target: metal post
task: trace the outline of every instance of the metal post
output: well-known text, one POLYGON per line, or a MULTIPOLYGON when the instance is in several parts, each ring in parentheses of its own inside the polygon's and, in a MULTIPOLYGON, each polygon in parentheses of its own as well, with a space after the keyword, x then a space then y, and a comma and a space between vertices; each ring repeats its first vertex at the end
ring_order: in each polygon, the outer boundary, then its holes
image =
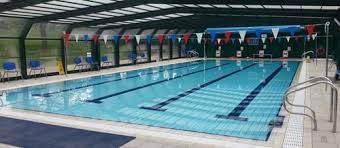
POLYGON ((326 68, 325 66, 326 69, 325 76, 328 77, 328 57, 329 59, 328 55, 328 51, 329 49, 328 48, 329 44, 328 46, 329 42, 328 44, 329 40, 329 36, 328 38, 329 34, 329 28, 330 22, 328 22, 330 21, 326 22, 325 26, 326 36, 326 68))
POLYGON ((334 94, 335 97, 334 102, 334 116, 333 129, 333 133, 336 133, 337 123, 337 111, 338 97, 338 90, 337 92, 336 88, 333 89, 335 89, 334 94))
POLYGON ((316 35, 315 40, 315 58, 316 60, 315 63, 317 67, 318 56, 317 47, 317 39, 318 37, 316 35))

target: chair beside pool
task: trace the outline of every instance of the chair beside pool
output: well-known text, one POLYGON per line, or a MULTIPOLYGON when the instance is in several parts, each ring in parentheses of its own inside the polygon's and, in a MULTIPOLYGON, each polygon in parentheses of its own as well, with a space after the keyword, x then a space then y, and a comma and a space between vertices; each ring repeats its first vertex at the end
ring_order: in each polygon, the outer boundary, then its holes
POLYGON ((73 61, 75 65, 74 70, 77 70, 77 67, 79 71, 82 71, 84 67, 85 66, 87 65, 83 63, 80 57, 76 57, 76 59, 75 57, 73 61))
POLYGON ((137 55, 137 60, 141 60, 142 61, 147 60, 147 57, 145 53, 142 53, 137 55))
POLYGON ((132 53, 130 53, 129 55, 128 53, 128 58, 131 62, 132 63, 136 62, 137 60, 137 55, 132 53))
POLYGON ((39 71, 39 75, 40 74, 44 73, 45 76, 47 76, 47 73, 45 67, 43 67, 41 66, 41 62, 36 60, 31 60, 29 63, 29 69, 30 67, 29 76, 30 74, 31 76, 32 70, 34 75, 36 78, 36 71, 39 71))
POLYGON ((16 74, 15 78, 17 79, 18 75, 19 77, 19 72, 16 67, 16 64, 12 62, 5 62, 3 65, 4 73, 3 71, 3 76, 2 76, 5 81, 5 79, 6 77, 8 81, 10 77, 9 78, 9 73, 14 73, 16 74), (7 73, 7 78, 6 76, 7 73))
POLYGON ((87 68, 91 70, 93 70, 93 66, 94 67, 98 66, 94 61, 92 57, 86 57, 85 62, 86 60, 85 68, 87 68))
POLYGON ((106 56, 102 56, 101 59, 101 60, 103 64, 102 63, 103 68, 105 66, 113 66, 113 62, 108 60, 110 59, 106 56))

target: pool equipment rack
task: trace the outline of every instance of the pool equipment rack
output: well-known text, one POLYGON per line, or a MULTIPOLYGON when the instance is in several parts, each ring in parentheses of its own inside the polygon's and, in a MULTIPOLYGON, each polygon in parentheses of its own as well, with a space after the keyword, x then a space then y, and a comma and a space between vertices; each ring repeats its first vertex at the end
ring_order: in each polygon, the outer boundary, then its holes
POLYGON ((331 86, 330 101, 330 122, 333 122, 333 127, 332 132, 336 134, 337 122, 337 114, 338 92, 333 82, 327 77, 322 76, 320 77, 316 77, 297 84, 291 86, 285 91, 283 105, 286 111, 292 114, 301 115, 309 117, 313 122, 314 127, 313 130, 317 130, 317 122, 315 112, 313 109, 307 106, 303 105, 299 105, 291 103, 288 99, 288 95, 298 91, 304 90, 310 87, 321 84, 325 84, 331 86), (286 103, 290 104, 292 106, 305 108, 311 111, 312 115, 307 114, 305 113, 295 112, 288 110, 286 103), (309 83, 308 85, 301 86, 301 85, 309 83), (302 87, 297 87, 300 86, 302 87))

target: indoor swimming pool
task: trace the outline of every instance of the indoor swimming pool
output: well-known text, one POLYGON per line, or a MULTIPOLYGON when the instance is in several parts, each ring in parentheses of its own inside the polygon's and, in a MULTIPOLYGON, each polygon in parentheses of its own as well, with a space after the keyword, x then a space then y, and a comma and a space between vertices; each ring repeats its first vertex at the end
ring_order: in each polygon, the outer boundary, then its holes
POLYGON ((257 61, 209 60, 200 60, 196 61, 130 71, 67 81, 28 87, 5 91, 1 98, 3 106, 12 108, 57 114, 121 122, 188 131, 260 140, 267 140, 273 128, 269 123, 277 117, 281 107, 283 94, 286 89, 291 83, 299 66, 299 62, 293 61, 284 62, 280 61, 257 61))

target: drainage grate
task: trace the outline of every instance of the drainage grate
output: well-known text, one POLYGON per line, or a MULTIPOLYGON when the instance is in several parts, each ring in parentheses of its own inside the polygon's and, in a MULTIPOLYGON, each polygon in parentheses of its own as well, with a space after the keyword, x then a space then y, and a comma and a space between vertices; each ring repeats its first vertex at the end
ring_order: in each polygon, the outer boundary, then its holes
POLYGON ((302 148, 303 146, 303 125, 304 117, 300 115, 291 115, 290 117, 290 121, 289 121, 285 136, 283 144, 283 148, 302 148))

